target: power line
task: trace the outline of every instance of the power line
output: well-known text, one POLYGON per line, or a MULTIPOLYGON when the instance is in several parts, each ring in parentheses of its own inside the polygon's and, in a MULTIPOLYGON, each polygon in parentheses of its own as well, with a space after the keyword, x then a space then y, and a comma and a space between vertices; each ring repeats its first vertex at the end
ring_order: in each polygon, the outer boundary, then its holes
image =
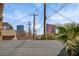
MULTIPOLYGON (((63 6, 57 11, 56 11, 55 15, 57 13, 68 5, 69 4, 67 4, 63 6)), ((45 19, 47 19, 53 16, 54 14, 49 16, 45 19)))
POLYGON ((32 14, 32 13, 37 11, 38 10, 42 7, 42 5, 37 8, 33 7, 35 8, 35 10, 28 13, 28 14, 32 14))
POLYGON ((42 6, 43 5, 39 6, 38 8, 33 7, 36 9, 33 11, 28 11, 28 13, 25 17, 28 18, 26 16, 28 16, 34 12, 35 12, 41 8, 42 6))
POLYGON ((74 23, 75 22, 70 19, 57 12, 51 8, 47 6, 49 8, 54 12, 59 15, 66 19, 66 20, 70 21, 74 23))

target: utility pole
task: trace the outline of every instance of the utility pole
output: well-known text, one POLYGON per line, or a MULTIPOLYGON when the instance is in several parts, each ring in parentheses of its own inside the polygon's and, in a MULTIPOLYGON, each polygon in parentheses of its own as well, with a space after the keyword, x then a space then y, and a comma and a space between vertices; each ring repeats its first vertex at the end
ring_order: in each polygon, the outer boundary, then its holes
POLYGON ((46 3, 44 3, 44 35, 46 32, 46 3))
POLYGON ((29 20, 28 25, 28 36, 30 40, 30 35, 31 31, 30 26, 31 24, 29 20))
POLYGON ((36 21, 36 16, 38 15, 34 14, 33 13, 34 18, 33 23, 33 41, 35 38, 36 30, 35 29, 36 23, 35 25, 36 21))

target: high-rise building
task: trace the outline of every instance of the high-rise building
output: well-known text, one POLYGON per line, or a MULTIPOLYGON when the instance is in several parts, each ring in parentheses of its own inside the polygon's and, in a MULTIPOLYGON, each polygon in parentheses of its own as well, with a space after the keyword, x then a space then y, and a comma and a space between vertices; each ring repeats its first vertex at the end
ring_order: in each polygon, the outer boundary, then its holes
POLYGON ((24 25, 17 25, 17 29, 16 34, 17 40, 24 40, 25 38, 25 34, 26 34, 24 30, 24 25))
POLYGON ((24 32, 24 25, 17 25, 17 32, 24 32))
POLYGON ((46 33, 55 33, 56 31, 56 29, 54 25, 50 24, 46 24, 46 33))

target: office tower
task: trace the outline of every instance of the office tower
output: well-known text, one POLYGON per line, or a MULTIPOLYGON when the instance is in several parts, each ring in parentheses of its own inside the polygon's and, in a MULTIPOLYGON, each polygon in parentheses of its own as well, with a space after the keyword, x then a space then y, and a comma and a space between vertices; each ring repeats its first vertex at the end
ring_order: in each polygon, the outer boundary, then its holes
POLYGON ((17 31, 20 32, 24 32, 24 25, 17 25, 17 31))

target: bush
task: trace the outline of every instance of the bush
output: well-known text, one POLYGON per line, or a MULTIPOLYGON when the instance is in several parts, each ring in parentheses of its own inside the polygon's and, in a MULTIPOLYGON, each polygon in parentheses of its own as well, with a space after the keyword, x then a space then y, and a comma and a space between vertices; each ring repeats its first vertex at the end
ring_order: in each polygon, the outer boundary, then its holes
POLYGON ((55 38, 54 34, 51 34, 47 33, 42 35, 41 34, 40 38, 37 39, 39 40, 54 40, 55 38))

